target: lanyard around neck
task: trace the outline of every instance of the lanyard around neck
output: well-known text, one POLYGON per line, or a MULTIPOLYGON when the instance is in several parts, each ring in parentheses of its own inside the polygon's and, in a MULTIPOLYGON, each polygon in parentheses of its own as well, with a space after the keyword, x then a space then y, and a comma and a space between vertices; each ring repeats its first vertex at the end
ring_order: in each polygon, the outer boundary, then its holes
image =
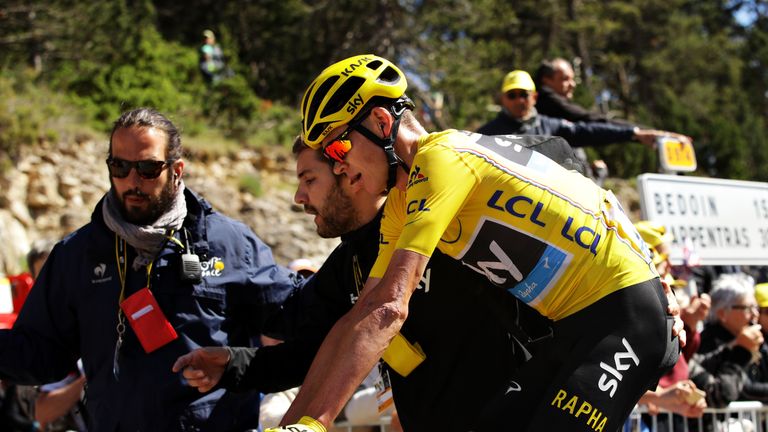
MULTIPOLYGON (((127 252, 126 241, 115 233, 115 243, 116 261, 121 288, 119 300, 121 304, 125 298, 125 284, 127 277, 127 252)), ((151 271, 153 266, 154 260, 146 266, 147 280, 146 288, 149 288, 151 281, 151 271)))

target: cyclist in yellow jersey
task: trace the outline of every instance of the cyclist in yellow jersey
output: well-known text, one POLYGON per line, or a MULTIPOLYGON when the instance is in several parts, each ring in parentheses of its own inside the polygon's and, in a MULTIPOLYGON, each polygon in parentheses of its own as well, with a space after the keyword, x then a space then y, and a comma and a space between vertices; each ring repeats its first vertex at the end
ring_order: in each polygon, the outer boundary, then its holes
MULTIPOLYGON (((335 172, 346 175, 350 186, 388 195, 381 227, 379 255, 356 305, 334 327, 318 353, 299 394, 283 421, 299 421, 294 430, 320 430, 331 422, 377 358, 390 353, 388 347, 408 313, 409 300, 435 247, 479 273, 555 321, 553 338, 540 347, 487 409, 487 417, 508 417, 511 430, 617 430, 639 398, 676 360, 685 337, 677 314, 677 303, 668 303, 646 247, 612 195, 579 174, 566 170, 542 155, 517 145, 514 137, 501 138, 451 131, 428 134, 409 112, 414 106, 405 94, 406 78, 394 64, 373 54, 348 58, 325 69, 309 86, 302 101, 303 139, 309 146, 320 148, 335 164, 335 172)), ((434 419, 440 430, 451 430, 450 419, 434 419)))

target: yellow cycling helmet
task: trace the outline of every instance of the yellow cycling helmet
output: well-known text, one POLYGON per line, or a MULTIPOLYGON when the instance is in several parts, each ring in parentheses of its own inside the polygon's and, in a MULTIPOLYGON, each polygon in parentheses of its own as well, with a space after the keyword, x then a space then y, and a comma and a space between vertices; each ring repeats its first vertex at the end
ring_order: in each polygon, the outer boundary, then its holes
POLYGON ((328 67, 309 85, 303 97, 301 106, 302 120, 302 138, 307 145, 315 149, 320 147, 321 143, 333 129, 349 123, 373 105, 389 101, 393 102, 404 96, 407 85, 406 78, 399 68, 386 59, 370 54, 366 54, 347 58, 328 67))

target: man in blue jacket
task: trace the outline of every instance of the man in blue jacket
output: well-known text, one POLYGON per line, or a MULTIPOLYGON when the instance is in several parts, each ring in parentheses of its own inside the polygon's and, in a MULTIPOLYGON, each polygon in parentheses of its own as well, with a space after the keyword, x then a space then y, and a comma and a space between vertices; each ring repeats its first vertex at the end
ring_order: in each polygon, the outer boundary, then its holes
POLYGON ((507 74, 502 83, 500 100, 502 108, 497 117, 480 127, 477 132, 486 135, 502 135, 506 134, 556 136, 563 137, 572 147, 597 146, 620 142, 637 141, 649 147, 653 147, 657 138, 663 136, 670 136, 689 142, 689 137, 671 132, 649 129, 643 129, 630 125, 592 121, 581 121, 573 122, 563 119, 545 116, 538 113, 535 107, 537 99, 536 87, 532 78, 526 71, 516 70, 507 74))
POLYGON ((179 131, 166 117, 151 109, 143 108, 124 113, 113 125, 107 162, 112 187, 96 207, 90 222, 54 247, 12 330, 0 331, 0 378, 27 384, 53 382, 74 369, 76 360, 82 357, 87 383, 87 407, 90 431, 240 431, 258 426, 258 396, 254 393, 234 394, 218 388, 202 395, 186 385, 181 375, 170 372, 176 357, 200 346, 249 345, 251 337, 260 333, 264 322, 303 281, 275 263, 269 248, 244 225, 214 211, 206 201, 185 187, 182 178, 184 167, 179 131))

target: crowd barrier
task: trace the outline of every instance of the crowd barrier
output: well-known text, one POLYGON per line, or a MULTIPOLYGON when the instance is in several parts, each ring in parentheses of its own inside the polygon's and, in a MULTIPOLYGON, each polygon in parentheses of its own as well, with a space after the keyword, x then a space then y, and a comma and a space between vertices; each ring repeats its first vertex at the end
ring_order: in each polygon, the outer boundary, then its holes
MULTIPOLYGON (((715 432, 768 432, 768 407, 757 401, 732 402, 727 408, 709 408, 705 410, 704 415, 700 418, 684 421, 680 418, 676 419, 667 412, 663 411, 656 415, 650 415, 643 405, 633 410, 622 432, 694 432, 698 431, 715 432)), ((378 426, 380 432, 389 432, 390 417, 382 417, 379 422, 367 425, 351 425, 346 422, 337 422, 333 431, 338 432, 354 432, 378 426)))
POLYGON ((624 432, 693 432, 697 431, 716 432, 768 432, 768 407, 757 401, 732 402, 727 408, 707 408, 701 418, 689 419, 676 418, 668 413, 663 411, 656 415, 649 415, 644 406, 635 409, 625 425, 624 432))
POLYGON ((328 432, 355 432, 371 430, 371 428, 378 427, 378 429, 374 429, 372 430, 383 432, 390 432, 391 430, 390 426, 391 420, 390 416, 387 415, 380 418, 378 422, 364 425, 356 424, 353 425, 346 421, 336 422, 333 429, 328 432))

